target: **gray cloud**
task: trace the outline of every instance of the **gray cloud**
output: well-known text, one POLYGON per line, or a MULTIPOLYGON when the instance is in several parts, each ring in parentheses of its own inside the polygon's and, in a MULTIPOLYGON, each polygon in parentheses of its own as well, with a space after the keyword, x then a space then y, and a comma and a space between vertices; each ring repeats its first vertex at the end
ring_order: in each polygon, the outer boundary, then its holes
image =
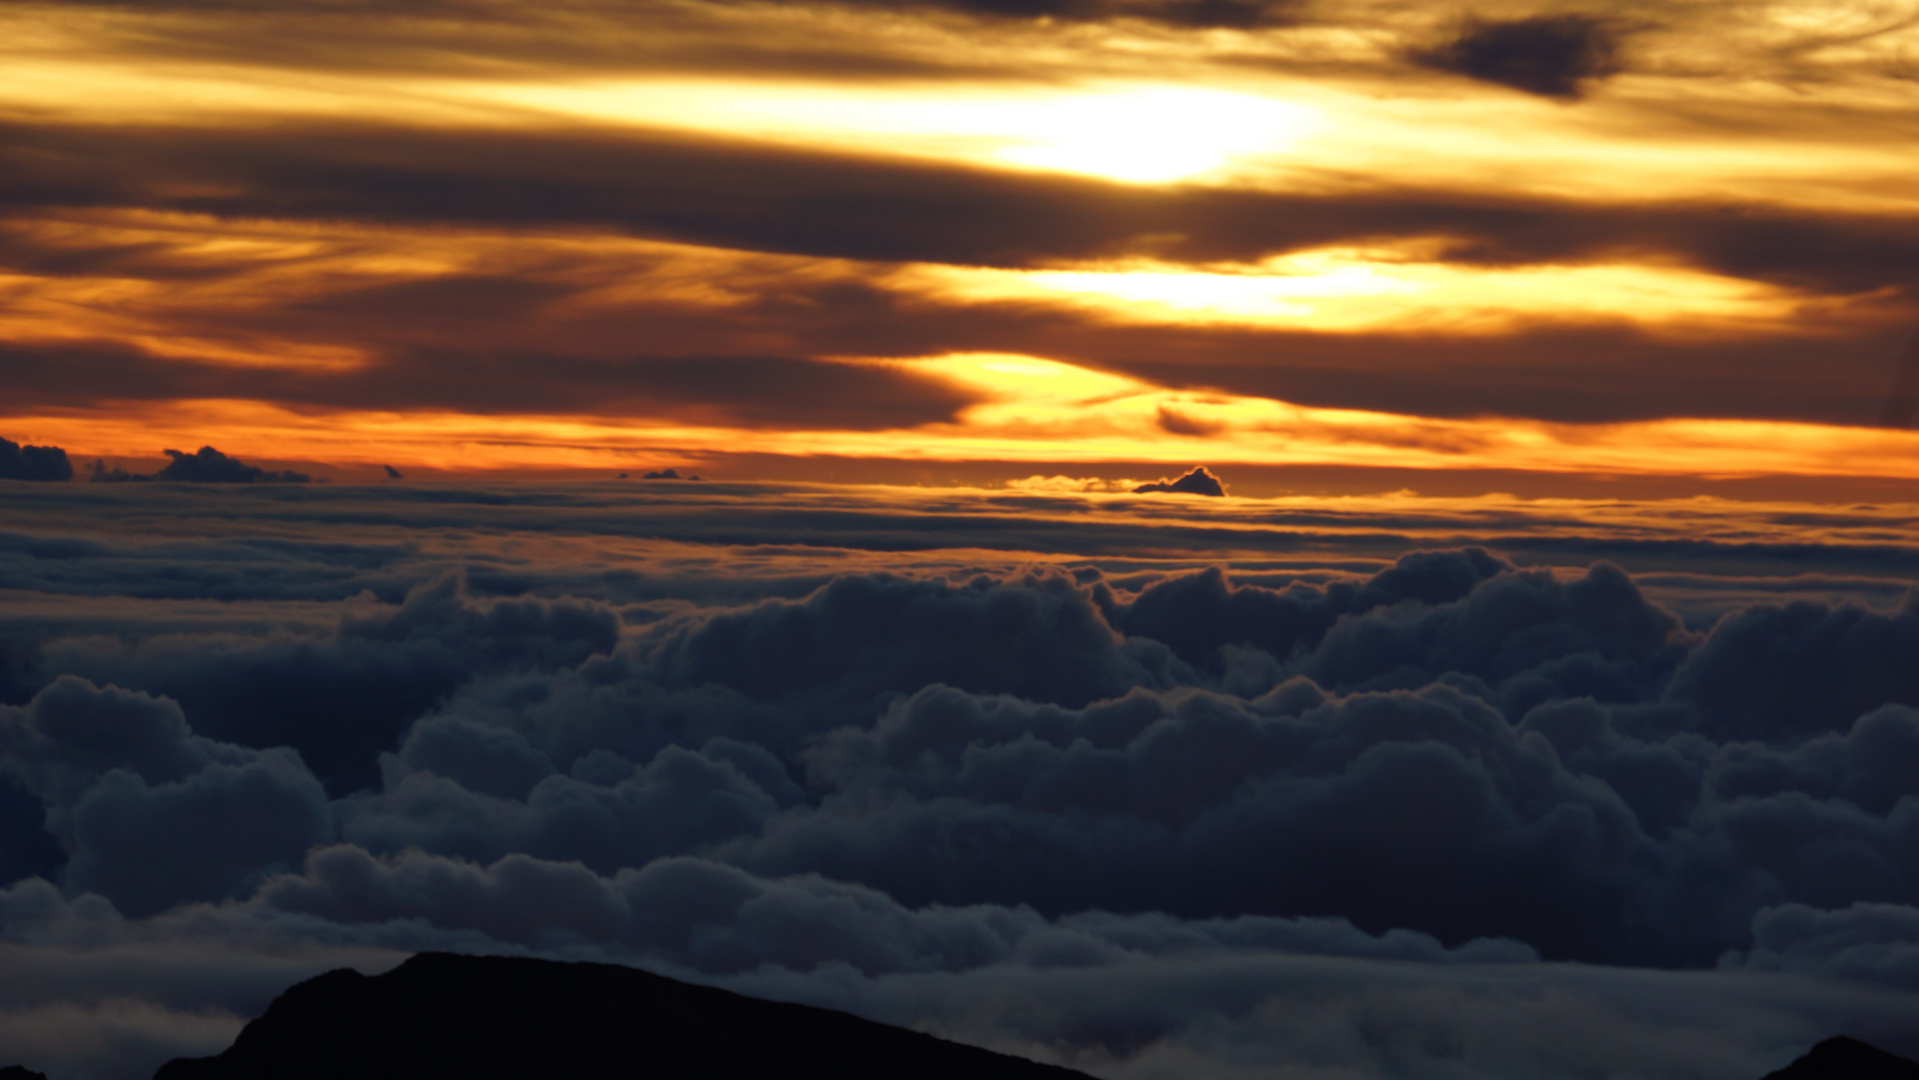
MULTIPOLYGON (((1904 217, 1830 216, 1778 208, 1700 206, 1688 203, 1611 206, 1418 187, 1313 196, 1206 187, 1149 189, 1098 180, 895 162, 634 130, 533 134, 339 126, 304 128, 282 140, 196 129, 84 129, 14 124, 6 132, 10 178, 0 185, 0 205, 24 212, 49 207, 151 206, 229 216, 492 225, 594 225, 630 234, 730 248, 879 261, 923 261, 1015 267, 1134 253, 1182 261, 1257 260, 1287 251, 1385 237, 1443 241, 1445 259, 1479 265, 1576 262, 1650 250, 1729 275, 1850 293, 1910 282, 1915 225, 1904 217), (511 173, 489 173, 474 162, 514 162, 511 173), (217 185, 223 194, 178 194, 189 185, 217 185)), ((552 285, 497 283, 517 303, 536 302, 552 285)), ((359 302, 379 303, 394 287, 402 294, 443 287, 407 285, 372 289, 359 302)))
POLYGON ((1594 16, 1576 15, 1547 15, 1500 21, 1469 19, 1455 38, 1437 47, 1414 54, 1418 61, 1429 66, 1546 97, 1578 98, 1589 83, 1622 70, 1618 55, 1621 35, 1618 28, 1594 16))
POLYGON ((73 469, 64 449, 51 446, 22 445, 0 437, 0 480, 62 481, 72 479, 73 469))
POLYGON ((39 693, 27 708, 0 710, 0 761, 47 806, 47 827, 68 849, 65 879, 71 887, 102 893, 128 914, 148 915, 188 899, 215 899, 247 892, 269 868, 298 860, 311 845, 329 840, 334 833, 321 787, 296 754, 284 748, 251 751, 191 734, 174 702, 90 684, 67 675, 39 693))
MULTIPOLYGON (((0 537, 14 686, 0 716, 1 938, 56 973, 68 954, 154 957, 147 972, 224 957, 449 948, 636 962, 938 1029, 1117 1076, 1233 1071, 1234 1046, 1269 1053, 1273 1017, 1301 1007, 1269 981, 1289 971, 1332 1001, 1288 1058, 1345 1075, 1559 1075, 1542 1033, 1495 1051, 1499 1023, 1471 1001, 1574 1000, 1553 1039, 1632 994, 1594 988, 1592 961, 1720 972, 1613 970, 1642 989, 1702 978, 1735 997, 1815 979, 1833 996, 1739 1012, 1743 1043, 1701 1014, 1670 1044, 1618 1019, 1618 1067, 1744 1080, 1836 1030, 1894 1031, 1911 1010, 1909 915, 1919 904, 1919 693, 1902 678, 1912 603, 1888 604, 1891 578, 1845 577, 1853 546, 1716 547, 1660 536, 1567 538, 1666 567, 1654 576, 1602 563, 1525 568, 1506 545, 1409 550, 1418 534, 1544 544, 1567 532, 1549 513, 1490 504, 1463 516, 1412 506, 1360 533, 1336 506, 1301 508, 1115 498, 1096 516, 1072 498, 936 493, 893 506, 834 492, 709 483, 634 490, 613 482, 562 489, 431 484, 174 490, 161 486, 21 485, 17 531, 0 537), (1275 547, 1228 569, 1118 552, 1216 548, 1235 534, 1275 547), (993 995, 1055 993, 1100 974, 1116 989, 1022 1019, 993 995), (97 522, 150 520, 172 508, 205 536, 188 541, 134 535, 97 522), (1113 553, 1018 568, 1045 548, 1113 553)), ((127 1031, 117 1062, 161 1054, 166 1016, 193 1014, 176 1044, 211 1038, 261 1003, 262 975, 170 995, 103 965, 29 993, 0 986, 0 1030, 127 1031), (145 1012, 100 1004, 116 985, 145 1012)), ((1854 509, 1800 523, 1853 536, 1892 520, 1854 509)))
POLYGON ((1911 990, 1919 989, 1919 907, 1858 902, 1842 910, 1823 911, 1796 903, 1763 910, 1754 918, 1754 946, 1748 953, 1730 955, 1721 962, 1722 967, 1746 966, 1757 970, 1811 972, 1892 985, 1911 990))

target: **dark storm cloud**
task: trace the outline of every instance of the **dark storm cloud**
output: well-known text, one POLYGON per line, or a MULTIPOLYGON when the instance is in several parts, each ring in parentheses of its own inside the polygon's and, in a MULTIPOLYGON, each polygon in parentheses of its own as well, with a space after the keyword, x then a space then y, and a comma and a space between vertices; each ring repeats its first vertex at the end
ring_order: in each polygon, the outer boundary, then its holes
POLYGON ((1503 21, 1469 20, 1455 38, 1440 46, 1414 54, 1418 61, 1428 66, 1539 95, 1567 99, 1580 97, 1589 82, 1621 71, 1618 55, 1621 35, 1615 27, 1601 19, 1583 15, 1550 15, 1503 21))
POLYGON ((1446 241, 1446 259, 1490 265, 1578 261, 1610 254, 1663 254, 1721 273, 1842 292, 1860 292, 1910 280, 1919 227, 1902 217, 1832 216, 1775 208, 1690 204, 1611 206, 1424 189, 1309 196, 1203 187, 1147 189, 1095 180, 913 164, 626 131, 520 134, 310 126, 286 137, 193 128, 64 128, 15 124, 5 130, 7 179, 0 183, 0 204, 15 208, 141 206, 241 216, 512 225, 582 224, 615 227, 634 234, 731 248, 884 261, 912 260, 1015 267, 1137 252, 1181 260, 1248 260, 1343 241, 1419 238, 1446 241))

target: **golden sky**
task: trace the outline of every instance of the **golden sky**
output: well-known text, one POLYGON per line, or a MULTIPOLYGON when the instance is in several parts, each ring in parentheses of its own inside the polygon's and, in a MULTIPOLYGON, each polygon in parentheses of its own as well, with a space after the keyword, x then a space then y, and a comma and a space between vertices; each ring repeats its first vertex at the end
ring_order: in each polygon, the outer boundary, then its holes
POLYGON ((0 436, 134 460, 208 443, 247 458, 441 469, 620 469, 674 462, 742 476, 768 455, 918 462, 1139 464, 1521 472, 1572 475, 1919 479, 1919 438, 1888 403, 1919 307, 1919 3, 1654 0, 1534 5, 1260 0, 950 0, 916 4, 598 0, 532 5, 481 0, 165 0, 153 3, 23 3, 0 10, 0 436))

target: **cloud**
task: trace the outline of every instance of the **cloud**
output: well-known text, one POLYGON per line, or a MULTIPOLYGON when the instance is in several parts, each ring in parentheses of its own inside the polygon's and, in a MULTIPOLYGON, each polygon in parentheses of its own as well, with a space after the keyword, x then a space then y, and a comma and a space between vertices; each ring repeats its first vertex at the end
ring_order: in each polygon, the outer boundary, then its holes
POLYGON ((175 450, 163 451, 173 460, 154 475, 154 479, 179 482, 212 483, 307 483, 312 479, 305 474, 291 471, 273 472, 249 465, 221 453, 210 446, 203 446, 199 451, 189 454, 175 450))
POLYGON ((1888 393, 1881 418, 1881 424, 1888 427, 1903 428, 1910 426, 1919 410, 1919 334, 1915 334, 1902 356, 1892 385, 1888 393))
MULTIPOLYGON (((148 946, 190 924, 258 948, 467 948, 643 962, 883 1010, 875 980, 961 979, 974 988, 1097 970, 1162 986, 1133 1003, 1152 1023, 1129 1028, 1123 1009, 977 1031, 1121 1073, 1209 1060, 1166 977, 1227 997, 1235 965, 1396 962, 1452 987, 1431 969, 1726 966, 1826 973, 1845 994, 1902 994, 1903 934, 1819 922, 1862 905, 1919 907, 1919 718, 1900 678, 1910 604, 1889 603, 1904 565, 1888 547, 1885 577, 1846 577, 1860 533, 1904 527, 1879 510, 1809 516, 1607 504, 1620 540, 1552 505, 1513 501, 1215 502, 1003 492, 869 495, 814 486, 669 485, 641 512, 619 486, 336 485, 257 490, 24 485, 16 532, 0 535, 18 682, 0 719, 0 843, 20 906, 0 921, 33 949, 100 936, 148 946), (1525 567, 1511 551, 1556 540, 1661 566, 1638 576, 1606 562, 1525 567), (188 541, 133 534, 133 523, 171 512, 207 535, 188 541), (1260 545, 1230 568, 1196 566, 1232 544, 1260 545), (1503 541, 1414 551, 1414 536, 1503 541), (1770 538, 1758 547, 1701 543, 1694 534, 1770 538), (1812 931, 1774 913, 1806 909, 1812 931)), ((1381 1073, 1427 1059, 1415 1044, 1354 1036, 1323 1059, 1381 1073)), ((1414 1030, 1477 1032, 1468 1010, 1401 1003, 1414 1030)), ((1237 1045, 1262 1045, 1251 1002, 1219 1014, 1237 1045)), ((1342 1031, 1370 1030, 1343 1004, 1322 1019, 1342 1031)), ((1795 1004, 1805 1044, 1830 1033, 1795 1004)))
MULTIPOLYGON (((637 410, 701 422, 755 425, 804 425, 811 430, 888 430, 950 420, 974 399, 948 383, 902 371, 794 357, 742 355, 602 356, 597 345, 580 354, 502 350, 490 344, 465 349, 454 342, 432 349, 376 342, 356 343, 376 354, 371 363, 347 372, 301 372, 275 368, 236 372, 210 365, 159 358, 113 343, 76 347, 0 347, 0 375, 19 388, 18 409, 30 400, 42 406, 98 404, 89 379, 113 377, 123 400, 165 401, 219 396, 347 409, 450 408, 479 415, 570 414, 632 416, 637 410), (445 364, 458 359, 467 377, 453 382, 444 377, 445 364)), ((346 320, 301 318, 287 330, 300 337, 314 323, 336 328, 346 320)), ((390 325, 368 313, 355 313, 352 325, 390 325)), ((197 461, 184 476, 206 475, 197 461)), ((485 329, 475 319, 460 334, 485 329)), ((272 319, 288 321, 284 309, 272 319)))
MULTIPOLYGON (((1021 910, 905 908, 874 892, 814 878, 768 880, 700 860, 671 860, 609 879, 519 858, 485 866, 412 854, 384 860, 332 846, 244 903, 202 906, 141 921, 122 920, 97 896, 68 901, 39 881, 0 894, 9 927, 63 948, 1 947, 34 988, 24 1001, 0 1006, 0 1018, 27 1020, 78 985, 140 1003, 158 1018, 196 1016, 229 1032, 279 987, 333 965, 378 973, 399 960, 391 948, 440 948, 632 963, 762 996, 828 1006, 966 1041, 1125 1078, 1170 1075, 1252 1076, 1246 1062, 1289 1062, 1308 1072, 1379 1079, 1415 1069, 1442 1076, 1571 1077, 1596 1063, 1617 1073, 1749 1078, 1786 1062, 1841 1027, 1910 1053, 1910 993, 1785 973, 1758 980, 1738 970, 1661 972, 1539 964, 1507 942, 1481 942, 1453 950, 1416 934, 1368 935, 1337 919, 1183 922, 1160 916, 1089 916, 1051 922, 1021 910), (286 935, 321 928, 330 939, 295 956, 280 954, 286 935)), ((150 1076, 156 1048, 99 1038, 107 1019, 83 1005, 61 1029, 72 1040, 20 1056, 48 1068, 87 1053, 102 1080, 150 1076)))
POLYGON ((163 451, 173 460, 155 474, 130 474, 121 468, 107 469, 102 462, 96 461, 92 475, 93 482, 153 481, 197 483, 309 483, 312 479, 309 475, 293 471, 271 471, 250 465, 221 453, 211 446, 204 446, 193 455, 170 449, 163 451))
POLYGON ((1616 27, 1601 19, 1583 15, 1548 15, 1504 21, 1469 20, 1456 38, 1436 48, 1415 54, 1418 61, 1428 66, 1543 96, 1569 99, 1581 97, 1589 83, 1622 70, 1617 54, 1621 36, 1616 27))
MULTIPOLYGON (((1137 255, 1178 262, 1255 262, 1287 252, 1394 239, 1438 243, 1443 260, 1490 266, 1574 263, 1655 252, 1716 273, 1850 294, 1909 281, 1917 228, 1907 217, 1859 212, 1840 217, 1760 203, 1725 210, 1686 199, 1595 206, 1591 201, 1420 185, 1302 194, 1207 186, 1147 188, 1101 180, 796 150, 640 129, 577 129, 539 133, 335 124, 306 126, 280 140, 182 126, 105 129, 14 124, 4 130, 12 180, 0 188, 0 204, 16 215, 52 208, 140 206, 225 216, 479 227, 592 226, 627 235, 722 248, 860 260, 1028 268, 1137 255), (220 194, 182 194, 185 184, 221 185, 220 194), (508 172, 483 163, 519 162, 508 172)), ((444 306, 461 292, 486 292, 520 306, 556 298, 553 284, 497 282, 482 277, 462 288, 404 283, 368 287, 341 299, 394 312, 413 302, 444 306)), ((353 310, 337 304, 314 314, 353 310)))
POLYGON ((1757 970, 1817 973, 1919 990, 1919 907, 1859 902, 1841 910, 1822 911, 1802 904, 1790 904, 1761 911, 1754 917, 1754 948, 1743 954, 1732 954, 1720 962, 1722 967, 1744 966, 1757 970))
POLYGON ((1133 488, 1134 493, 1176 493, 1220 497, 1226 493, 1221 481, 1203 466, 1199 466, 1175 480, 1150 483, 1133 488))
POLYGON ((0 709, 0 764, 47 806, 47 828, 67 847, 66 879, 72 887, 100 892, 131 915, 152 914, 184 900, 218 898, 247 892, 265 868, 299 858, 309 846, 329 840, 333 833, 323 790, 295 753, 283 748, 254 751, 192 735, 174 702, 92 684, 69 676, 54 682, 23 709, 0 709))
POLYGON ((1847 727, 1864 712, 1884 703, 1919 704, 1919 597, 1910 596, 1890 613, 1804 601, 1783 605, 1759 604, 1727 616, 1675 674, 1669 696, 1698 709, 1700 729, 1717 735, 1760 739, 1801 738, 1847 727))
POLYGON ((73 470, 64 449, 51 446, 21 445, 0 437, 0 479, 44 481, 64 481, 72 478, 73 470))
POLYGON ((601 878, 572 863, 553 863, 517 855, 484 865, 411 851, 379 859, 354 846, 315 850, 301 872, 269 881, 254 902, 268 910, 320 916, 345 925, 420 920, 438 928, 479 930, 500 941, 528 944, 570 935, 586 941, 618 944, 707 974, 736 974, 772 965, 802 973, 826 966, 848 966, 868 975, 914 972, 962 972, 1010 962, 1038 967, 1119 965, 1137 957, 1226 952, 1249 947, 1298 955, 1344 956, 1451 964, 1533 963, 1537 955, 1515 942, 1486 940, 1448 949, 1429 936, 1400 931, 1381 936, 1365 934, 1342 919, 1285 920, 1247 917, 1186 923, 1163 915, 1120 916, 1098 912, 1049 922, 1028 909, 985 906, 907 908, 879 891, 809 875, 771 880, 702 859, 671 858, 601 878))
POLYGON ((620 636, 617 616, 600 604, 532 598, 479 599, 471 595, 462 576, 450 573, 411 589, 397 606, 367 598, 340 610, 331 629, 321 633, 155 635, 130 646, 112 639, 80 638, 66 642, 46 656, 49 666, 105 683, 143 687, 182 702, 201 732, 250 747, 293 747, 335 791, 350 790, 377 775, 376 755, 397 746, 402 730, 422 712, 481 672, 515 672, 569 666, 612 648, 620 636))

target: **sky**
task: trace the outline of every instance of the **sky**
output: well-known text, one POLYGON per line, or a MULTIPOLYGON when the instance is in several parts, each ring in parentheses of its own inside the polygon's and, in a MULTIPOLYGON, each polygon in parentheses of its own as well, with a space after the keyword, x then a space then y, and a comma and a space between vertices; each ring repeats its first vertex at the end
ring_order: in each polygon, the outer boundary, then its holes
POLYGON ((216 1053, 290 984, 338 966, 378 973, 427 948, 609 962, 861 1015, 1122 1080, 1755 1080, 1837 1033, 1919 1059, 1919 14, 1912 2, 1264 0, 555 0, 71 0, 0 8, 0 1056, 64 1080, 145 1080, 169 1057, 216 1053), (1203 464, 1224 494, 1190 494, 1203 464))
POLYGON ((363 480, 380 468, 504 475, 671 466, 736 480, 821 478, 975 484, 1053 473, 1117 480, 1204 461, 1266 491, 1702 491, 1729 482, 1883 495, 1919 479, 1919 437, 1909 425, 1919 326, 1915 13, 1909 3, 1622 0, 1551 4, 1280 0, 934 0, 913 4, 652 0, 91 3, 10 3, 1 11, 0 420, 9 438, 132 467, 199 446, 363 480))

